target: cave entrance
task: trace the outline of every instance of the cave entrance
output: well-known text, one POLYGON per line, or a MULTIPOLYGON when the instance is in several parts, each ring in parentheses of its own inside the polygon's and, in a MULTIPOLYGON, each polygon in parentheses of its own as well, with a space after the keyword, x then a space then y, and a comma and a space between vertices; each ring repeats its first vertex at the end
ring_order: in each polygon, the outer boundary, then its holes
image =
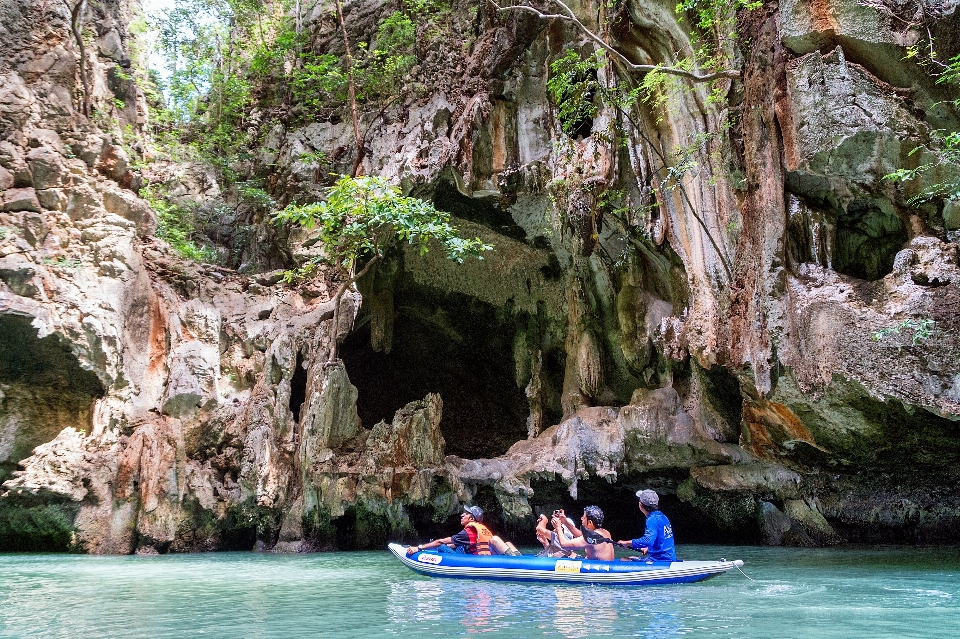
POLYGON ((389 353, 376 353, 371 346, 371 323, 361 314, 356 329, 347 337, 340 351, 351 381, 359 389, 358 414, 367 429, 382 420, 390 422, 397 410, 431 392, 440 394, 444 405, 441 427, 446 443, 445 452, 467 458, 488 458, 503 454, 511 445, 527 436, 528 403, 523 389, 517 386, 513 348, 519 318, 468 296, 452 293, 441 294, 422 287, 408 286, 397 292, 394 304, 392 348, 389 353))
POLYGON ((302 352, 298 352, 294 369, 291 381, 291 391, 290 395, 289 406, 295 422, 299 423, 303 405, 306 400, 306 393, 308 381, 307 369, 304 365, 304 357, 302 352))
POLYGON ((895 255, 902 248, 908 239, 903 223, 894 212, 881 210, 874 202, 862 200, 854 200, 837 216, 834 268, 838 272, 865 280, 877 280, 892 272, 895 255))
POLYGON ((67 343, 56 333, 39 339, 37 329, 31 325, 32 317, 0 314, 0 483, 6 480, 19 461, 28 457, 36 446, 54 439, 63 428, 70 427, 88 431, 92 424, 93 402, 106 393, 95 373, 83 369, 67 343))
POLYGON ((619 478, 617 483, 611 484, 601 478, 594 477, 577 482, 577 500, 571 498, 566 484, 559 480, 534 480, 531 484, 534 494, 530 501, 535 517, 542 513, 548 516, 557 508, 561 508, 578 523, 584 507, 588 505, 598 505, 604 513, 604 528, 610 531, 614 539, 628 539, 643 536, 645 517, 639 510, 635 492, 639 489, 651 487, 660 495, 660 508, 670 520, 676 534, 677 542, 682 544, 703 543, 749 543, 753 537, 743 537, 744 531, 722 531, 710 517, 692 505, 679 499, 675 491, 685 478, 686 471, 678 471, 671 474, 658 474, 641 477, 633 476, 619 478))

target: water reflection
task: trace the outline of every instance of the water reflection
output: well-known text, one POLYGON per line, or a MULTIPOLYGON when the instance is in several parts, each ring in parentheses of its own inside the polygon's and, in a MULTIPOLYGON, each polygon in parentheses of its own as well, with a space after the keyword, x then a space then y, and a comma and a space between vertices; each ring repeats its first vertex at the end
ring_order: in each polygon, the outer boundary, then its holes
POLYGON ((539 584, 412 578, 391 583, 388 610, 390 634, 405 635, 415 629, 421 633, 430 628, 449 627, 452 621, 458 625, 458 636, 474 637, 510 629, 516 630, 534 627, 546 636, 558 636, 570 639, 623 636, 625 628, 631 629, 625 635, 665 639, 678 638, 691 630, 684 622, 675 588, 632 589, 597 586, 578 586, 539 584))
POLYGON ((392 624, 400 624, 413 622, 437 620, 442 618, 440 599, 444 592, 440 580, 408 580, 390 583, 391 596, 388 600, 388 618, 392 624))
POLYGON ((573 639, 595 636, 609 636, 613 631, 618 617, 613 592, 609 588, 555 587, 554 591, 556 599, 554 619, 554 626, 561 635, 573 639))

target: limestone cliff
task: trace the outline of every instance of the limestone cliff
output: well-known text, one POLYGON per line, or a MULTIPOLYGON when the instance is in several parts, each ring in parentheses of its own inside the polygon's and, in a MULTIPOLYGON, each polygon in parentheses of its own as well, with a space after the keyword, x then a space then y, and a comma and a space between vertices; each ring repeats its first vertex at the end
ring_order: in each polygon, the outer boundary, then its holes
MULTIPOLYGON (((119 553, 261 548, 279 551, 379 547, 387 540, 436 534, 463 503, 480 503, 504 532, 528 533, 538 511, 593 502, 608 510, 609 529, 622 538, 640 526, 632 494, 639 487, 657 488, 682 541, 730 540, 809 545, 847 541, 956 542, 960 533, 960 322, 959 205, 952 201, 910 205, 924 181, 897 185, 883 176, 923 159, 909 153, 935 129, 960 129, 947 89, 904 53, 929 31, 945 56, 960 53, 960 15, 954 2, 770 2, 736 14, 738 39, 718 42, 739 75, 712 84, 691 83, 623 112, 605 105, 567 135, 546 86, 552 62, 571 49, 589 54, 595 46, 573 26, 466 0, 452 0, 442 29, 422 36, 406 97, 367 115, 362 167, 451 212, 463 231, 496 247, 484 260, 457 264, 399 246, 343 299, 335 327, 330 276, 291 286, 278 270, 317 250, 305 231, 278 230, 202 163, 148 162, 150 108, 130 68, 142 63, 131 24, 137 8, 126 0, 90 1, 79 42, 71 29, 71 3, 0 1, 0 256, 0 549, 67 549, 119 553), (155 237, 158 215, 137 193, 149 182, 218 207, 227 258, 217 265, 187 261, 155 237), (342 340, 341 362, 325 362, 332 338, 342 340), (614 193, 624 204, 616 215, 603 207, 614 193), (624 145, 603 133, 613 128, 627 132, 624 145), (904 21, 919 6, 929 21, 904 21)), ((318 117, 279 117, 264 106, 249 116, 250 158, 241 170, 263 177, 275 202, 319 195, 324 185, 304 153, 322 150, 332 172, 347 173, 358 154, 346 108, 318 117)), ((694 20, 676 15, 673 2, 571 3, 588 29, 610 24, 611 43, 633 62, 672 65, 696 44, 694 20)), ((342 54, 332 3, 304 3, 303 23, 316 52, 342 54)), ((390 6, 359 0, 343 7, 354 36, 371 33, 390 6)), ((595 73, 605 87, 615 80, 609 64, 595 73)))

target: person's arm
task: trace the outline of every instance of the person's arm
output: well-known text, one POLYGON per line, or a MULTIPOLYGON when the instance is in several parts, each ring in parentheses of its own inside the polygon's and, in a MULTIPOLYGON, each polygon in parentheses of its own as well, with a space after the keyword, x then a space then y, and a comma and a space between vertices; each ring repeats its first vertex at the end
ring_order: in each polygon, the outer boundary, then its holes
POLYGON ((537 522, 536 531, 537 535, 549 540, 551 535, 551 531, 547 528, 548 522, 546 516, 541 514, 537 522))
POLYGON ((648 516, 645 528, 644 534, 641 538, 633 539, 628 542, 631 548, 635 550, 641 550, 650 547, 655 542, 657 535, 655 525, 648 516))
POLYGON ((561 509, 556 512, 559 512, 559 517, 554 517, 551 522, 556 532, 559 537, 565 537, 563 531, 563 527, 566 527, 568 531, 572 534, 574 538, 581 537, 582 533, 571 518, 565 515, 565 511, 561 509))
POLYGON ((572 539, 566 539, 561 535, 557 535, 557 539, 555 540, 563 550, 570 550, 580 548, 585 548, 588 544, 586 540, 583 536, 575 537, 572 539))
POLYGON ((408 547, 406 552, 409 555, 425 550, 436 548, 442 545, 450 545, 454 543, 452 537, 448 537, 442 539, 434 540, 421 545, 408 547))

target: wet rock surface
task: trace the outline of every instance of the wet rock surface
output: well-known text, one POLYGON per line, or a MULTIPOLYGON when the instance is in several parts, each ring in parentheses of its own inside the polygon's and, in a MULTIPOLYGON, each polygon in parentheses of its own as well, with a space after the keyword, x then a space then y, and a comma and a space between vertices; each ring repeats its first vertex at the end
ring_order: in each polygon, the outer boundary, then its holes
MULTIPOLYGON (((83 116, 76 52, 61 4, 0 0, 4 50, 0 75, 0 550, 73 549, 96 553, 155 553, 254 548, 282 552, 381 546, 388 540, 448 535, 462 504, 481 504, 497 528, 523 538, 541 511, 595 502, 635 528, 634 489, 658 489, 683 541, 735 540, 804 546, 852 542, 936 543, 960 540, 960 276, 957 203, 910 206, 922 183, 898 187, 882 179, 933 129, 958 120, 922 70, 899 53, 920 36, 854 0, 770 3, 743 16, 742 79, 724 82, 736 120, 731 158, 706 145, 679 190, 660 189, 662 162, 644 139, 657 139, 666 158, 715 131, 723 118, 699 84, 640 111, 640 126, 623 149, 599 137, 563 135, 545 87, 550 62, 578 37, 570 28, 456 2, 450 28, 472 47, 464 60, 438 45, 420 53, 417 73, 428 90, 386 109, 363 165, 451 212, 465 233, 496 245, 485 260, 458 264, 398 247, 345 297, 339 327, 332 327, 334 282, 321 276, 299 287, 285 284, 277 229, 254 225, 234 269, 184 260, 154 236, 158 215, 136 191, 148 181, 205 210, 226 198, 214 174, 198 163, 138 165, 122 130, 142 132, 150 114, 134 82, 111 89, 106 77, 130 51, 129 6, 111 0, 98 5, 92 103, 116 108, 112 130, 83 116), (598 196, 619 188, 636 198, 635 243, 597 215, 598 196), (332 338, 345 338, 341 362, 326 362, 332 338)), ((257 166, 276 166, 276 200, 319 191, 314 168, 299 159, 309 149, 343 148, 331 169, 349 170, 353 141, 349 123, 332 118, 299 126, 265 125, 257 166)), ((639 60, 666 62, 691 42, 690 25, 656 3, 633 0, 618 13, 632 28, 615 30, 616 42, 639 60)), ((357 2, 345 6, 358 30, 376 24, 380 4, 357 2)), ((307 25, 333 51, 339 36, 318 7, 307 25)), ((285 249, 298 257, 318 250, 294 231, 285 249)), ((944 10, 933 30, 949 34, 960 14, 944 10)), ((238 206, 223 232, 256 218, 238 206)), ((590 124, 599 131, 618 120, 602 108, 590 124)), ((589 25, 598 7, 574 5, 589 25)))

